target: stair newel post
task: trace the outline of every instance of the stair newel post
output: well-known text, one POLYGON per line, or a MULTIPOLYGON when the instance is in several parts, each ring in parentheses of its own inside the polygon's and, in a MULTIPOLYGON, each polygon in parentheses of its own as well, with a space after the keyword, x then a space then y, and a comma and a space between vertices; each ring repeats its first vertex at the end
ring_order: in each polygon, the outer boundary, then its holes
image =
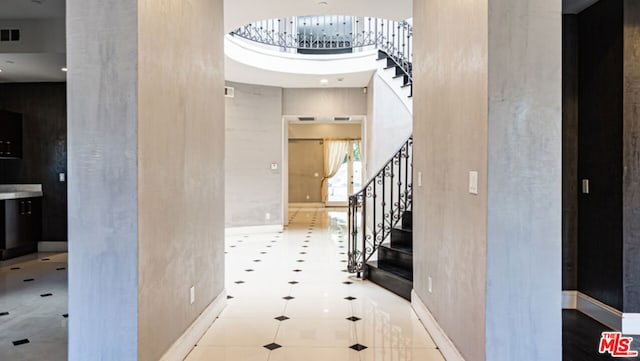
POLYGON ((408 210, 408 197, 409 175, 409 143, 407 142, 404 148, 405 148, 404 156, 405 164, 405 171, 404 192, 404 196, 405 194, 404 203, 404 210, 408 210))

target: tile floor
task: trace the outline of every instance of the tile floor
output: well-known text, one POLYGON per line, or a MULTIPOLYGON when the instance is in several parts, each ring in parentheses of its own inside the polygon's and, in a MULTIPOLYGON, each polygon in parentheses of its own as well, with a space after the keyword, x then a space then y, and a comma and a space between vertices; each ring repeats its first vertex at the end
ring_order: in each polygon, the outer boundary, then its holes
POLYGON ((23 361, 61 361, 67 359, 67 254, 45 254, 38 254, 0 263, 0 360, 23 361))
POLYGON ((231 360, 236 361, 325 360, 362 360, 395 361, 412 360, 429 361, 444 360, 429 335, 415 315, 407 301, 367 281, 363 282, 343 271, 346 267, 346 212, 315 209, 291 209, 289 229, 280 234, 269 234, 234 236, 227 237, 226 250, 228 305, 188 357, 187 361, 231 360))

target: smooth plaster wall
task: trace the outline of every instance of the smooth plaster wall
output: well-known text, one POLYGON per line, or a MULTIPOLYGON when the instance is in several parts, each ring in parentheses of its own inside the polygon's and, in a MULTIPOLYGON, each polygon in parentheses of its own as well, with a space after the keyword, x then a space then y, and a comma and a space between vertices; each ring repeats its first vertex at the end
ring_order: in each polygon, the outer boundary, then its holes
POLYGON ((524 1, 492 0, 471 3, 442 0, 425 2, 416 0, 414 4, 414 136, 414 172, 423 171, 423 186, 415 188, 414 199, 415 235, 414 289, 466 360, 561 360, 561 0, 524 1), (469 171, 479 171, 478 196, 468 193, 469 171), (433 294, 427 291, 427 277, 433 277, 433 294))
POLYGON ((69 361, 82 361, 100 356, 103 360, 136 360, 138 356, 138 174, 137 169, 138 121, 138 45, 134 34, 138 33, 138 0, 130 0, 106 3, 99 0, 68 0, 67 5, 68 52, 67 61, 70 70, 67 75, 68 136, 69 292, 69 308, 72 314, 69 324, 69 361))
POLYGON ((283 114, 302 116, 306 115, 313 116, 365 115, 366 113, 366 95, 361 88, 285 88, 283 91, 283 114))
POLYGON ((624 26, 623 105, 623 127, 624 131, 623 150, 623 208, 622 212, 623 222, 623 307, 623 313, 640 313, 640 182, 640 3, 635 0, 624 0, 624 26))
POLYGON ((398 97, 395 92, 382 78, 379 74, 375 72, 368 88, 367 101, 367 116, 365 128, 367 132, 364 146, 366 155, 365 178, 369 179, 387 162, 412 134, 413 128, 413 118, 411 112, 398 97))
POLYGON ((423 174, 423 186, 414 186, 413 216, 414 220, 414 289, 467 361, 485 360, 485 294, 487 198, 487 184, 488 48, 488 1, 463 2, 447 0, 422 1, 414 0, 414 86, 413 90, 414 140, 414 180, 420 170, 423 174), (479 172, 479 195, 468 194, 468 173, 471 169, 479 172), (428 292, 428 276, 433 278, 433 293, 428 292))
POLYGON ((139 243, 139 361, 158 360, 224 289, 224 146, 225 142, 224 121, 223 0, 202 0, 159 2, 152 0, 140 0, 139 5, 139 74, 138 139, 139 243), (190 305, 190 286, 195 286, 195 303, 190 305))
POLYGON ((235 98, 225 98, 226 110, 225 189, 226 202, 225 207, 225 227, 238 227, 272 225, 283 225, 283 219, 283 128, 285 124, 282 118, 282 88, 228 82, 228 85, 235 88, 235 98), (278 170, 271 170, 272 161, 278 164, 278 170))
POLYGON ((486 301, 486 359, 494 361, 520 360, 525 361, 543 360, 552 361, 562 359, 561 289, 562 219, 561 187, 562 183, 562 0, 489 0, 489 49, 488 181, 486 301))
POLYGON ((69 327, 69 359, 75 361, 99 357, 106 360, 158 360, 224 288, 223 218, 224 164, 224 129, 222 32, 222 0, 199 0, 158 4, 152 1, 127 0, 108 4, 93 0, 68 2, 68 34, 69 184, 69 271, 69 307, 74 315, 69 327), (189 305, 189 287, 196 287, 196 303, 189 305))

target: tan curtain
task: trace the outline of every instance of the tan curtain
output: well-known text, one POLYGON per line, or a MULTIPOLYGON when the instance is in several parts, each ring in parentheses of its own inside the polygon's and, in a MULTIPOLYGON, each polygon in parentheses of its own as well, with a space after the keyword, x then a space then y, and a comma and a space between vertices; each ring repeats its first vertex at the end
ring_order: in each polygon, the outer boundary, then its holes
POLYGON ((348 153, 350 145, 350 140, 329 140, 325 139, 323 142, 324 158, 324 175, 321 183, 322 191, 322 199, 326 201, 327 197, 327 188, 325 185, 327 180, 333 177, 337 173, 344 161, 345 157, 348 153))

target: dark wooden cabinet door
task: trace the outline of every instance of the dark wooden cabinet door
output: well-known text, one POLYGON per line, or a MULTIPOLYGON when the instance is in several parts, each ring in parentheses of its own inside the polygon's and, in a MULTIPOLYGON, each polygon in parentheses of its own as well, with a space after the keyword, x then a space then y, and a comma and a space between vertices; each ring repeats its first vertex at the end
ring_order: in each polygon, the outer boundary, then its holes
POLYGON ((3 249, 10 249, 19 246, 20 242, 20 225, 21 221, 20 208, 20 199, 4 200, 4 205, 4 245, 3 249))
POLYGON ((0 158, 22 158, 22 114, 0 110, 0 158))
POLYGON ((31 243, 41 241, 41 198, 23 198, 22 209, 20 214, 19 229, 20 227, 19 233, 20 243, 31 243))

